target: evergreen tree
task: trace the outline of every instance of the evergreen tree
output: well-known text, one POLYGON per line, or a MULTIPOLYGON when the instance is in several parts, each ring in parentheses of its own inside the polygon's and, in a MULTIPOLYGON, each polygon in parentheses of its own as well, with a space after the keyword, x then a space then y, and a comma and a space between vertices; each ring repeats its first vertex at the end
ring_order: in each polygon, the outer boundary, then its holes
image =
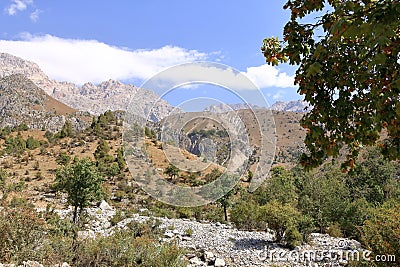
POLYGON ((60 132, 59 133, 59 137, 61 138, 68 137, 72 137, 74 136, 74 132, 71 122, 67 120, 64 124, 60 132))

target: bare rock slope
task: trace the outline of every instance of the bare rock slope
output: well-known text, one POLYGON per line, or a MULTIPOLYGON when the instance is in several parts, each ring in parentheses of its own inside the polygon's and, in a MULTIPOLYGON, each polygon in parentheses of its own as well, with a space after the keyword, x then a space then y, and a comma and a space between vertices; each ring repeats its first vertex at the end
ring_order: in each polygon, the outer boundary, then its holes
POLYGON ((43 128, 54 132, 60 130, 64 124, 68 119, 76 129, 81 129, 85 128, 90 120, 89 114, 85 114, 74 109, 60 102, 46 94, 43 90, 38 87, 30 80, 21 74, 14 74, 0 79, 0 127, 11 126, 15 126, 24 123, 30 128, 34 128, 38 129, 43 128))
POLYGON ((0 77, 4 77, 13 74, 21 74, 25 76, 40 88, 44 90, 47 94, 69 106, 81 111, 85 111, 97 115, 108 110, 126 110, 131 99, 133 100, 131 104, 137 106, 139 109, 149 113, 151 119, 157 121, 169 114, 174 108, 164 100, 159 99, 159 96, 152 91, 143 89, 129 84, 124 84, 118 81, 113 80, 109 80, 97 85, 89 83, 80 86, 67 82, 59 82, 51 79, 41 70, 37 64, 6 53, 0 53, 0 77))

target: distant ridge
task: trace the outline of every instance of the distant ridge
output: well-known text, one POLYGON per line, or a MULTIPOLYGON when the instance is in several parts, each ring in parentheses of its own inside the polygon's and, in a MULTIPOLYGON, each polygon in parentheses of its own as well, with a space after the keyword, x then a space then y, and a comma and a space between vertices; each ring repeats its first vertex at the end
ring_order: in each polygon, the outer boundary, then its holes
POLYGON ((46 94, 43 90, 38 87, 30 80, 21 74, 13 74, 0 79, 0 127, 11 126, 16 126, 24 122, 29 128, 38 129, 44 128, 53 132, 59 131, 67 119, 71 122, 74 128, 78 130, 86 127, 90 121, 90 116, 74 109, 62 103, 46 94))
POLYGON ((224 112, 232 110, 242 110, 251 108, 252 109, 260 109, 262 108, 258 106, 253 104, 239 103, 235 104, 223 104, 211 105, 205 108, 203 111, 214 112, 224 112))
POLYGON ((270 109, 278 111, 297 112, 307 112, 306 108, 310 107, 309 106, 307 102, 302 100, 296 100, 294 101, 285 101, 287 102, 282 101, 278 101, 272 105, 270 109))
POLYGON ((150 116, 154 121, 158 121, 170 113, 175 108, 166 101, 158 98, 160 97, 152 91, 143 89, 129 84, 124 84, 115 80, 109 80, 96 85, 91 83, 87 83, 80 87, 72 83, 66 82, 58 82, 51 79, 43 72, 37 64, 6 53, 0 53, 0 78, 14 74, 21 74, 25 76, 40 88, 44 90, 47 94, 71 107, 81 111, 86 111, 92 114, 98 115, 108 110, 126 110, 131 98, 136 100, 133 104, 145 113, 151 111, 150 116))
POLYGON ((241 103, 239 104, 227 104, 211 105, 205 108, 204 111, 215 112, 225 112, 231 110, 236 110, 249 109, 249 107, 252 109, 268 109, 277 111, 298 112, 307 112, 306 108, 309 107, 308 103, 305 101, 299 100, 295 100, 293 101, 278 101, 275 103, 269 108, 260 107, 256 105, 250 104, 241 103))

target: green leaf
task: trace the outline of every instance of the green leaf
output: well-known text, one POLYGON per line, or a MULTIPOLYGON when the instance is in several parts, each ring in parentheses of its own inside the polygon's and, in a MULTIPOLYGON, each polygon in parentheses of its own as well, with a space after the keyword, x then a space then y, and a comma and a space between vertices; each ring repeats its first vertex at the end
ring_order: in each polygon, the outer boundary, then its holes
POLYGON ((376 55, 371 62, 372 65, 380 65, 385 63, 387 58, 385 54, 380 53, 376 55))
POLYGON ((318 62, 316 62, 312 64, 307 70, 307 77, 316 75, 317 74, 321 72, 322 65, 318 62))

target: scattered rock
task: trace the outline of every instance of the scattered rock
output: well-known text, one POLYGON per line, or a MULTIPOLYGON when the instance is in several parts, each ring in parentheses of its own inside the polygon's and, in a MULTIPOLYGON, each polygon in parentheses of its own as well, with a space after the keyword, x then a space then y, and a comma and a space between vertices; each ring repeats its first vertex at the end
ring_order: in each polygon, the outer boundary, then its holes
POLYGON ((215 260, 214 266, 217 267, 222 267, 226 265, 225 261, 223 260, 225 259, 217 258, 215 260))
POLYGON ((194 257, 189 260, 189 261, 192 265, 197 266, 202 266, 204 264, 198 257, 194 257))
POLYGON ((174 233, 170 232, 165 232, 164 235, 165 237, 170 238, 174 237, 174 233))
MULTIPOLYGON (((361 250, 359 242, 352 240, 340 238, 335 238, 325 234, 312 233, 310 237, 310 243, 301 245, 292 250, 283 247, 276 243, 272 243, 274 237, 272 233, 267 231, 243 231, 236 229, 230 225, 219 223, 200 222, 189 220, 161 218, 157 218, 161 223, 160 228, 165 230, 164 237, 159 239, 162 242, 176 241, 179 246, 184 247, 190 251, 186 256, 190 263, 188 267, 209 266, 265 266, 276 265, 280 266, 288 263, 288 259, 279 259, 277 255, 293 255, 313 251, 340 250, 347 251, 354 248, 361 250), (190 237, 185 235, 186 229, 192 229, 193 233, 190 237), (275 254, 275 259, 270 256, 275 254)), ((99 208, 87 209, 88 214, 94 219, 88 223, 88 230, 80 233, 80 237, 90 238, 94 238, 98 235, 111 235, 116 229, 126 227, 127 224, 133 221, 143 223, 154 218, 137 214, 123 220, 113 227, 109 226, 109 220, 115 214, 115 210, 103 210, 99 208)), ((327 260, 321 261, 314 259, 309 260, 308 258, 298 261, 290 261, 290 266, 296 267, 313 266, 316 264, 331 264, 331 266, 339 266, 339 259, 331 263, 327 260)), ((70 216, 71 209, 67 210, 55 211, 65 217, 70 216)), ((340 264, 346 264, 342 260, 340 264)))
POLYGON ((25 267, 44 267, 43 265, 38 262, 34 261, 26 261, 26 262, 24 261, 22 266, 25 267))
POLYGON ((182 239, 184 241, 191 241, 192 239, 192 238, 187 236, 183 236, 182 239))
POLYGON ((206 261, 209 261, 214 259, 214 254, 212 252, 206 251, 204 253, 204 257, 206 261))
POLYGON ((102 210, 113 210, 113 208, 104 200, 103 199, 99 205, 99 208, 102 210))

